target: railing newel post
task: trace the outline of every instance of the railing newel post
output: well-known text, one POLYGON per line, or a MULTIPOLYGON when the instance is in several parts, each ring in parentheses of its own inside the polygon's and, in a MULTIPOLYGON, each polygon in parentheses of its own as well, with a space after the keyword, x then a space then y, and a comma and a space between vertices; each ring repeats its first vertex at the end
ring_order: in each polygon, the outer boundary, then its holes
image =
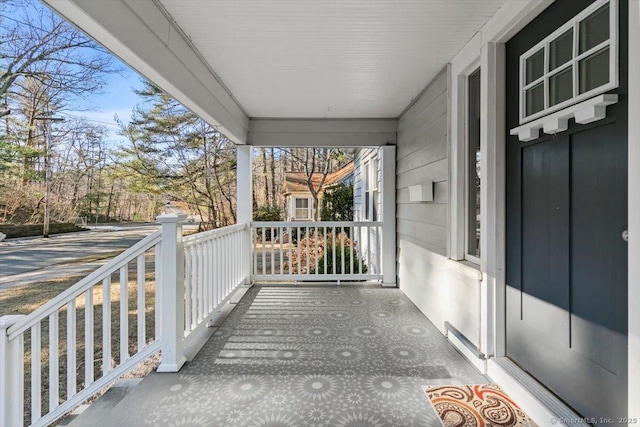
POLYGON ((185 276, 184 255, 182 236, 182 226, 187 216, 183 214, 164 214, 157 217, 158 221, 162 226, 161 276, 160 283, 162 299, 161 304, 161 328, 162 334, 161 343, 161 363, 157 370, 159 372, 178 372, 186 360, 184 353, 184 333, 185 329, 184 320, 184 280, 185 276))
POLYGON ((8 329, 22 319, 25 315, 10 315, 0 317, 0 425, 5 426, 23 426, 24 402, 24 335, 21 334, 13 340, 9 340, 8 329))

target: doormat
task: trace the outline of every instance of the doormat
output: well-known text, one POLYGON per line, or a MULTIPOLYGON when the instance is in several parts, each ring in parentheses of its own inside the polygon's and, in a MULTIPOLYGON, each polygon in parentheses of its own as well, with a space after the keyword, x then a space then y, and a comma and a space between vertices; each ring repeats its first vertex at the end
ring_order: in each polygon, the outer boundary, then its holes
POLYGON ((444 427, 507 427, 538 427, 503 391, 499 386, 492 384, 486 385, 442 386, 423 386, 423 390, 434 409, 439 416, 444 427))

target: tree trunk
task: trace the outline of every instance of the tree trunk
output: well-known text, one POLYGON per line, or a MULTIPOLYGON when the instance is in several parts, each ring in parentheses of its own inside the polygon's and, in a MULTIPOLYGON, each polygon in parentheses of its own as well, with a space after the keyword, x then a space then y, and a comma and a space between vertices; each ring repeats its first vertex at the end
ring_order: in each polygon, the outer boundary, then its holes
POLYGON ((271 173, 271 206, 277 206, 276 194, 275 165, 275 151, 273 147, 270 150, 271 165, 270 169, 271 173))
POLYGON ((268 184, 267 163, 267 157, 266 148, 264 148, 260 151, 262 151, 262 166, 263 172, 262 172, 264 183, 263 193, 264 197, 264 204, 266 205, 270 205, 269 198, 268 184))

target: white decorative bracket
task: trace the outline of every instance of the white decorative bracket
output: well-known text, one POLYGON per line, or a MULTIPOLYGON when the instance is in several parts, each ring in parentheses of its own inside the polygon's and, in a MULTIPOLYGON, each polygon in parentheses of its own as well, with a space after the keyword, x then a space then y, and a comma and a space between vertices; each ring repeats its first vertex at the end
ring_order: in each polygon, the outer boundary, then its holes
POLYGON ((617 103, 618 99, 618 94, 603 94, 548 115, 532 121, 510 130, 510 135, 518 135, 520 142, 526 142, 534 140, 539 137, 540 129, 545 133, 550 134, 555 134, 567 130, 569 119, 575 118, 576 123, 585 124, 600 120, 606 117, 606 106, 617 103))

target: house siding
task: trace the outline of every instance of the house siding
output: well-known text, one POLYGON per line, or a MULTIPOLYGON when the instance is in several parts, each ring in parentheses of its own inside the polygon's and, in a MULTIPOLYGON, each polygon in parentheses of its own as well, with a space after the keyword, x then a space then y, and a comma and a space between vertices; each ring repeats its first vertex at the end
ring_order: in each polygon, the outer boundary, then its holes
MULTIPOLYGON (((376 177, 378 191, 381 191, 382 162, 380 160, 380 155, 378 149, 372 148, 357 150, 354 160, 354 221, 370 221, 365 219, 364 208, 364 189, 365 179, 363 171, 364 169, 364 164, 367 160, 378 159, 376 177)), ((370 252, 371 258, 368 263, 372 273, 380 273, 382 270, 378 257, 381 250, 381 233, 374 229, 360 230, 357 240, 365 259, 370 252)), ((382 211, 381 203, 382 199, 380 196, 376 208, 379 215, 382 211)))
POLYGON ((398 128, 396 175, 396 207, 398 258, 398 285, 420 310, 443 332, 445 321, 449 321, 477 346, 479 342, 479 292, 477 271, 447 259, 449 228, 448 220, 449 168, 449 80, 448 69, 444 69, 437 77, 432 80, 419 98, 399 117, 398 128), (434 202, 414 203, 409 201, 409 186, 422 184, 429 181, 434 181, 434 202))

